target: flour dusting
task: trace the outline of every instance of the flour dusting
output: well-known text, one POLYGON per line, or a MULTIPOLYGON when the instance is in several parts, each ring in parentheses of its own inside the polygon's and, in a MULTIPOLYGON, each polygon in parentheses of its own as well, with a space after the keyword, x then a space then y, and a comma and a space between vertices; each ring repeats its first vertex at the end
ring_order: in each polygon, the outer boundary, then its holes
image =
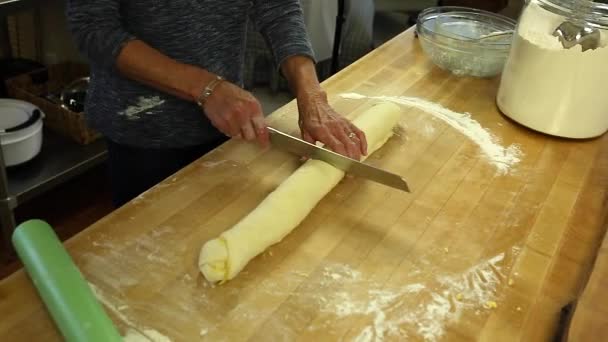
POLYGON ((128 107, 124 110, 117 114, 125 116, 130 120, 136 120, 141 118, 139 114, 143 113, 147 115, 153 114, 149 110, 161 105, 165 103, 165 100, 161 100, 159 96, 148 97, 139 96, 136 104, 128 107))
MULTIPOLYGON (((371 99, 383 101, 387 101, 424 111, 445 122, 466 136, 478 145, 487 159, 496 167, 500 174, 505 174, 509 172, 510 168, 520 162, 522 153, 518 145, 514 144, 507 147, 502 146, 499 140, 486 129, 483 128, 477 121, 473 119, 469 113, 461 113, 455 112, 436 103, 419 98, 414 97, 396 96, 367 96, 355 93, 344 93, 339 96, 348 99, 371 99)), ((425 134, 430 134, 426 130, 425 134)))
POLYGON ((352 100, 359 99, 364 99, 368 98, 368 96, 356 93, 342 93, 344 94, 340 94, 340 96, 346 99, 354 99, 352 100))
POLYGON ((123 341, 128 342, 172 342, 169 338, 161 334, 157 331, 152 329, 145 329, 140 331, 135 329, 129 329, 123 341))
POLYGON ((122 312, 126 309, 120 310, 119 307, 124 307, 123 304, 116 305, 105 296, 98 287, 93 284, 89 282, 88 284, 97 300, 103 304, 107 309, 114 313, 116 317, 122 321, 127 325, 134 326, 133 322, 122 312))
POLYGON ((89 286, 97 300, 100 302, 120 320, 129 327, 128 331, 124 337, 124 342, 171 342, 171 339, 154 329, 139 326, 132 321, 123 311, 127 310, 128 306, 121 303, 116 304, 115 301, 111 300, 95 285, 89 282, 89 286))
POLYGON ((327 266, 323 269, 323 273, 326 278, 329 278, 334 281, 340 280, 345 281, 356 281, 361 279, 361 272, 358 271, 351 268, 346 265, 342 264, 331 264, 333 265, 327 266))
POLYGON ((424 128, 423 132, 425 136, 432 136, 435 132, 435 127, 429 124, 426 124, 424 127, 424 128))
POLYGON ((170 233, 174 231, 173 227, 169 226, 162 226, 152 230, 150 235, 154 238, 158 238, 170 233))
POLYGON ((149 190, 146 191, 142 193, 132 200, 133 205, 134 204, 138 204, 146 200, 146 196, 149 190))
MULTIPOLYGON (((371 341, 378 342, 386 340, 406 339, 410 336, 420 336, 426 341, 438 341, 444 336, 447 326, 458 321, 467 310, 480 314, 496 307, 496 296, 497 288, 504 276, 502 268, 505 255, 503 253, 486 260, 460 273, 436 276, 427 283, 415 283, 402 286, 393 286, 371 282, 362 287, 346 286, 332 295, 330 300, 324 302, 321 312, 332 315, 344 320, 362 320, 369 323, 356 331, 354 341, 364 342, 371 341), (491 307, 486 303, 495 303, 491 307), (418 302, 417 306, 411 305, 418 302)), ((325 326, 316 327, 312 326, 308 329, 327 329, 325 326)))
POLYGON ((205 161, 201 164, 206 168, 213 168, 217 166, 221 165, 227 162, 227 160, 220 160, 218 161, 205 161))

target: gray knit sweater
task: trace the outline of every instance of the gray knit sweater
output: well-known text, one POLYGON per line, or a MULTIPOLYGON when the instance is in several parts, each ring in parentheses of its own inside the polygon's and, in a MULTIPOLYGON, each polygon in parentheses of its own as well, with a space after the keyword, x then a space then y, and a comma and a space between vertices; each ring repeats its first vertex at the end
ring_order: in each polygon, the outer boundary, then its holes
POLYGON ((222 134, 214 128, 196 104, 180 99, 121 76, 115 66, 116 57, 126 42, 133 39, 140 39, 170 57, 181 62, 199 66, 220 75, 237 84, 242 85, 246 39, 247 22, 250 18, 266 39, 274 55, 275 62, 279 65, 286 58, 293 55, 305 55, 314 57, 307 37, 299 0, 67 0, 67 15, 70 28, 78 48, 89 60, 91 68, 91 81, 85 110, 89 124, 110 139, 118 143, 139 147, 162 148, 173 148, 203 144, 216 139, 222 134))

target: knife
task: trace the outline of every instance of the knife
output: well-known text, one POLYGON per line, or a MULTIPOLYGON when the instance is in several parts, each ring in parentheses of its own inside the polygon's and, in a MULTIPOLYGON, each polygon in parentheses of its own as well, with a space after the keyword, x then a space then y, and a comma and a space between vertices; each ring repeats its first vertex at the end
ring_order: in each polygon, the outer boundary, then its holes
POLYGON ((356 160, 346 157, 334 152, 307 142, 284 133, 278 130, 268 127, 271 144, 280 149, 298 155, 320 160, 325 162, 345 172, 377 182, 385 185, 405 191, 410 192, 407 182, 400 176, 360 162, 356 160))

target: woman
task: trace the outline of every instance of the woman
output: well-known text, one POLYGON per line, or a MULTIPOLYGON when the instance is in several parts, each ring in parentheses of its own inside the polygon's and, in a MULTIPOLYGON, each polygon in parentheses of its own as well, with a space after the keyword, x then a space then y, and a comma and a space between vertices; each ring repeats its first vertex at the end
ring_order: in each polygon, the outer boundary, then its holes
POLYGON ((67 0, 67 14, 71 31, 79 49, 89 60, 91 67, 91 81, 85 110, 88 122, 107 138, 115 206, 120 206, 231 137, 268 144, 268 135, 259 102, 248 92, 241 88, 247 23, 250 17, 270 45, 276 63, 288 81, 298 103, 300 128, 304 139, 310 142, 320 141, 339 153, 358 159, 367 151, 366 141, 363 133, 329 106, 325 92, 320 87, 314 68, 313 55, 305 30, 299 0, 129 0, 67 0))

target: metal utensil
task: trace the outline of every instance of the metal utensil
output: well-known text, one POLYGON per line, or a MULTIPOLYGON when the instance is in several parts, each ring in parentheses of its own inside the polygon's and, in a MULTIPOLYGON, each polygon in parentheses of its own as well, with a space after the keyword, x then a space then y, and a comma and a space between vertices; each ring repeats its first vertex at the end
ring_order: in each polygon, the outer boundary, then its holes
POLYGON ((514 31, 515 30, 506 30, 504 31, 498 31, 494 32, 484 35, 481 36, 476 40, 481 41, 492 41, 492 40, 496 41, 506 37, 509 36, 513 35, 514 31))
POLYGON ((84 111, 86 96, 90 80, 90 77, 83 77, 76 79, 63 88, 60 94, 60 101, 62 107, 71 111, 79 113, 84 111))
POLYGON ((330 164, 338 169, 376 182, 405 191, 411 192, 407 183, 401 176, 374 167, 344 156, 294 137, 277 130, 269 127, 270 139, 272 145, 282 150, 298 155, 320 160, 330 164))
POLYGON ((591 49, 595 49, 599 46, 600 38, 600 30, 586 26, 580 26, 568 21, 565 21, 557 27, 553 33, 554 36, 558 37, 563 47, 569 49, 577 45, 582 45, 582 52, 591 49))

